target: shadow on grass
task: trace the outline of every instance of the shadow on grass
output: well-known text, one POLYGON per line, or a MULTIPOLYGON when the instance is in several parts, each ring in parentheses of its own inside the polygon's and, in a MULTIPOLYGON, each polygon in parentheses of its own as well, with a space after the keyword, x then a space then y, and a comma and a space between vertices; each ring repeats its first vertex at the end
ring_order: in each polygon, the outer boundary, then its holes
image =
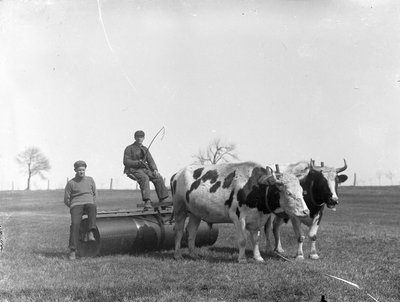
POLYGON ((45 250, 35 250, 34 249, 33 254, 42 256, 46 258, 52 258, 63 259, 68 258, 68 253, 67 251, 63 251, 45 250))
MULTIPOLYGON (((182 260, 176 260, 177 262, 182 261, 205 261, 212 264, 215 263, 237 263, 238 249, 231 247, 212 247, 204 248, 197 248, 198 255, 197 259, 191 257, 188 252, 187 248, 182 249, 182 260)), ((129 256, 133 257, 137 256, 142 257, 152 258, 159 261, 167 261, 174 260, 174 250, 152 250, 150 251, 144 251, 126 254, 115 254, 90 257, 78 257, 78 259, 83 260, 93 258, 98 258, 111 256, 112 257, 129 256)), ((33 250, 33 254, 50 259, 58 259, 63 260, 68 259, 68 251, 52 250, 33 250)), ((284 261, 284 260, 275 254, 268 254, 262 253, 263 260, 284 261)), ((254 262, 252 250, 246 250, 246 258, 248 262, 254 262)))
MULTIPOLYGON (((211 263, 233 263, 237 262, 238 252, 238 248, 228 247, 212 247, 204 248, 197 248, 198 255, 197 259, 191 257, 188 252, 187 248, 182 249, 182 256, 184 261, 193 261, 202 260, 211 263)), ((174 250, 153 250, 149 251, 143 251, 125 254, 113 254, 91 257, 79 257, 79 259, 101 258, 103 256, 119 257, 123 255, 130 256, 138 256, 152 258, 162 261, 169 260, 174 260, 174 250)), ((64 259, 68 259, 68 251, 50 250, 34 250, 33 254, 47 258, 64 259)), ((274 253, 269 254, 261 253, 264 260, 278 260, 285 261, 274 253)), ((246 250, 246 257, 248 261, 253 261, 253 254, 252 250, 246 250)))
MULTIPOLYGON (((182 257, 184 261, 194 261, 201 260, 206 261, 210 263, 233 263, 237 262, 238 252, 238 248, 228 247, 205 247, 197 249, 198 255, 197 259, 191 257, 188 252, 187 248, 182 249, 182 257)), ((145 256, 162 260, 169 260, 174 259, 174 250, 163 250, 161 251, 152 251, 136 253, 131 255, 145 256)), ((269 260, 285 261, 274 253, 268 254, 262 253, 262 257, 266 260, 271 259, 269 260)), ((252 250, 246 250, 246 257, 249 261, 253 261, 253 254, 252 250)))
MULTIPOLYGON (((207 260, 210 260, 210 262, 232 262, 232 260, 237 260, 238 254, 238 250, 237 248, 229 247, 211 247, 210 246, 209 251, 213 253, 223 254, 227 254, 231 255, 227 258, 226 256, 222 261, 219 257, 221 256, 215 257, 209 256, 207 260)), ((280 260, 285 261, 275 253, 263 253, 262 251, 261 255, 264 259, 265 260, 269 259, 274 260, 280 260)), ((251 250, 246 249, 245 253, 246 257, 248 260, 253 259, 253 251, 251 250)))

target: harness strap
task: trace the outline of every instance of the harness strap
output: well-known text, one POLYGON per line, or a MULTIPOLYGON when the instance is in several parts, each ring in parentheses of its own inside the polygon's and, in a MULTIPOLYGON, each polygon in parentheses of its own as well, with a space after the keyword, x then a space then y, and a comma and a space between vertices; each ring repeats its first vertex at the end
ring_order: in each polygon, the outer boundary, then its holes
POLYGON ((279 207, 274 210, 273 211, 269 205, 267 196, 268 194, 269 186, 267 186, 266 189, 266 194, 265 192, 266 199, 265 204, 266 206, 266 210, 270 213, 276 214, 277 216, 285 218, 287 217, 281 215, 283 214, 285 215, 284 209, 279 206, 279 207))
POLYGON ((269 207, 267 195, 268 197, 268 194, 269 186, 266 186, 266 190, 265 195, 266 199, 265 197, 265 203, 267 211, 269 211, 271 213, 272 211, 270 207, 269 207))
POLYGON ((312 204, 319 207, 320 205, 321 207, 324 203, 323 201, 321 204, 317 204, 315 200, 313 192, 314 180, 311 181, 310 190, 309 189, 310 193, 310 196, 312 204))

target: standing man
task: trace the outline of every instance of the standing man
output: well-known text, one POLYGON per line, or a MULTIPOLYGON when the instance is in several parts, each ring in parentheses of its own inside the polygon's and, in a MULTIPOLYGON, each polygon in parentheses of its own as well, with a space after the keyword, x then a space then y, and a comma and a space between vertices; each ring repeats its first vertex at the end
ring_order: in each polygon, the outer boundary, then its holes
POLYGON ((141 189, 142 199, 144 202, 144 210, 148 210, 152 208, 150 196, 150 188, 149 181, 153 182, 159 201, 161 202, 168 197, 168 191, 153 159, 148 149, 142 144, 145 137, 143 130, 139 130, 134 133, 135 142, 125 148, 123 160, 123 163, 125 167, 124 172, 129 177, 137 181, 141 189))
POLYGON ((75 177, 68 182, 65 188, 64 201, 65 205, 70 208, 71 220, 69 246, 70 250, 69 259, 75 260, 78 243, 80 239, 80 226, 83 214, 87 212, 88 218, 88 226, 87 241, 96 241, 93 232, 96 228, 96 216, 97 212, 96 201, 97 192, 95 183, 92 177, 88 176, 85 176, 87 165, 84 161, 80 160, 74 163, 75 177))

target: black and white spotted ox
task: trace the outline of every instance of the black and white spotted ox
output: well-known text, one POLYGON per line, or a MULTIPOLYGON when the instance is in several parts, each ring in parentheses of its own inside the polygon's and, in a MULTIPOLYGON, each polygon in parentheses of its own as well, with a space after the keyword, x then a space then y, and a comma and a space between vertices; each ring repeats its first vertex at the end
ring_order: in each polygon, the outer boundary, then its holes
POLYGON ((290 217, 302 217, 309 214, 303 198, 302 189, 296 176, 288 173, 275 175, 270 167, 265 168, 255 163, 249 162, 204 166, 194 165, 186 167, 180 171, 171 178, 171 185, 173 200, 174 217, 176 221, 175 230, 175 252, 174 257, 178 259, 182 258, 180 247, 187 215, 189 215, 189 221, 187 225, 189 254, 196 259, 195 249, 195 237, 200 221, 203 220, 211 224, 216 223, 233 223, 237 232, 239 251, 238 262, 245 262, 246 230, 250 231, 253 248, 253 256, 256 261, 263 261, 259 249, 259 236, 262 228, 271 214, 285 211, 290 217))
MULTIPOLYGON (((348 167, 344 159, 344 166, 340 168, 327 167, 322 164, 318 167, 314 167, 313 160, 309 163, 305 161, 290 165, 283 170, 292 173, 298 176, 303 189, 304 199, 310 212, 310 217, 302 217, 296 220, 291 219, 295 232, 300 231, 300 233, 296 234, 299 239, 299 244, 296 259, 304 259, 303 250, 303 242, 305 238, 301 229, 300 222, 308 226, 309 230, 308 235, 311 240, 311 245, 310 258, 315 260, 319 258, 316 247, 317 232, 321 221, 325 205, 329 208, 334 209, 339 202, 337 191, 338 184, 345 182, 348 178, 345 174, 338 175, 348 167)), ((275 240, 275 251, 279 253, 283 253, 280 238, 280 227, 283 222, 283 217, 275 217, 273 224, 273 232, 275 240)), ((267 253, 271 250, 271 244, 269 240, 269 236, 272 225, 272 218, 265 224, 265 231, 267 242, 267 253)))

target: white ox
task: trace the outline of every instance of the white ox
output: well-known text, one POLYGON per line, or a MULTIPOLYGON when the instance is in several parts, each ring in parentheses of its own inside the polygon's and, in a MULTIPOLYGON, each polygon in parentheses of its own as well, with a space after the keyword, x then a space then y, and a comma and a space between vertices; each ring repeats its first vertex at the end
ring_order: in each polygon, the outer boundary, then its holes
POLYGON ((176 221, 175 228, 175 252, 174 256, 177 260, 182 258, 180 247, 187 215, 189 215, 189 221, 187 226, 189 254, 192 258, 197 258, 195 251, 195 237, 200 221, 203 220, 211 224, 216 223, 233 223, 236 229, 239 248, 238 262, 245 262, 246 230, 250 231, 253 248, 253 256, 256 261, 263 261, 259 249, 259 241, 260 231, 271 214, 285 211, 291 217, 297 217, 307 216, 309 212, 304 201, 301 187, 298 179, 294 175, 285 173, 275 176, 271 168, 264 168, 260 165, 252 162, 225 164, 206 166, 194 165, 186 167, 170 178, 173 200, 174 217, 176 221))

